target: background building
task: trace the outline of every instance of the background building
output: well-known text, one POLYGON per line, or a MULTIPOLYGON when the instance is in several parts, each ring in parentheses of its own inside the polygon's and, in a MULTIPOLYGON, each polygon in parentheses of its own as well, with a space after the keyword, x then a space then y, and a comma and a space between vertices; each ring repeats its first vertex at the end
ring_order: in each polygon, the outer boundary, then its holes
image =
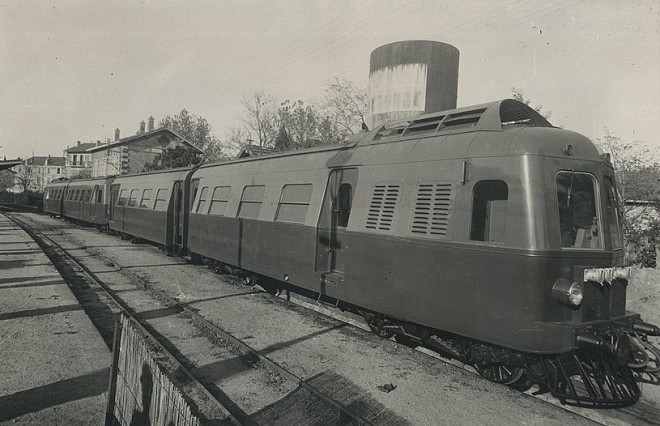
POLYGON ((21 164, 13 167, 12 169, 15 173, 14 178, 14 185, 13 192, 23 192, 28 190, 37 191, 43 191, 44 187, 53 180, 65 176, 65 157, 38 156, 34 156, 22 161, 21 164))
POLYGON ((167 149, 173 149, 180 146, 202 152, 176 132, 168 128, 153 129, 153 119, 149 118, 149 129, 145 131, 145 123, 141 121, 140 130, 137 135, 121 138, 119 129, 115 129, 115 140, 110 142, 93 147, 86 151, 92 155, 92 177, 98 177, 142 172, 146 163, 151 163, 156 156, 167 149))
POLYGON ((92 163, 92 154, 88 150, 101 144, 100 141, 96 143, 82 143, 78 141, 76 146, 64 150, 65 162, 65 171, 66 177, 71 177, 79 175, 86 171, 91 175, 92 163))

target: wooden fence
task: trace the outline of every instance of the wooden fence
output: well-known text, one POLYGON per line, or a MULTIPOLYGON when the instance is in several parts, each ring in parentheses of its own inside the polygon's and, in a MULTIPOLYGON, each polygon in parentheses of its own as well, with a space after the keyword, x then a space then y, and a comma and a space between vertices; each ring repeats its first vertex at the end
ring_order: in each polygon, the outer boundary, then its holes
POLYGON ((106 426, 116 425, 185 426, 199 426, 199 419, 192 414, 189 406, 180 392, 161 370, 150 353, 144 338, 137 330, 129 318, 123 314, 115 329, 112 368, 106 415, 106 426))

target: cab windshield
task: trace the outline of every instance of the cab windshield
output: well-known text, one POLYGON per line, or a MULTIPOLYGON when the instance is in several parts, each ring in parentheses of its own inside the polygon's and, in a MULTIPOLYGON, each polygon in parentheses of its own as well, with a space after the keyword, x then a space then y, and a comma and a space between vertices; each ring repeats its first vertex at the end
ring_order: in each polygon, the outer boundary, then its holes
POLYGON ((557 174, 557 196, 558 202, 562 248, 602 249, 603 245, 600 229, 599 211, 597 201, 596 181, 592 175, 573 171, 562 171, 557 174))

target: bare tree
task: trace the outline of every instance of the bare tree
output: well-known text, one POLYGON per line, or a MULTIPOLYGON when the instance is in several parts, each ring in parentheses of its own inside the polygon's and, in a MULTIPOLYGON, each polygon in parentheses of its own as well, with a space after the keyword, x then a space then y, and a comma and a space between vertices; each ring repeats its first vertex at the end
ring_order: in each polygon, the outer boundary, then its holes
POLYGON ((607 129, 604 138, 597 140, 597 144, 609 154, 614 168, 619 192, 619 208, 623 215, 623 226, 626 245, 626 255, 627 263, 638 263, 646 267, 656 267, 656 248, 660 242, 660 162, 654 158, 650 149, 641 142, 626 142, 607 129))
POLYGON ((25 164, 19 166, 19 169, 15 175, 15 182, 19 185, 23 192, 34 189, 36 182, 36 174, 34 169, 31 165, 25 164))
POLYGON ((235 157, 247 144, 251 143, 250 133, 242 126, 233 126, 228 133, 226 133, 223 144, 224 151, 227 155, 231 157, 235 157))
POLYGON ((660 184, 658 180, 660 176, 660 162, 654 158, 650 149, 642 142, 626 142, 609 130, 605 129, 606 135, 602 138, 597 139, 597 144, 608 154, 615 169, 620 198, 627 212, 631 209, 625 204, 630 204, 634 201, 643 201, 652 202, 648 205, 653 207, 655 203, 660 203, 660 184))
POLYGON ((244 110, 244 115, 242 120, 249 135, 261 148, 272 144, 276 136, 278 129, 276 123, 277 119, 275 104, 273 98, 267 95, 262 91, 258 91, 242 98, 241 103, 244 110))
POLYGON ((329 119, 345 132, 352 134, 358 132, 364 128, 365 119, 368 109, 368 98, 366 90, 356 87, 354 83, 348 80, 335 78, 334 80, 327 82, 326 94, 321 104, 322 109, 329 119))

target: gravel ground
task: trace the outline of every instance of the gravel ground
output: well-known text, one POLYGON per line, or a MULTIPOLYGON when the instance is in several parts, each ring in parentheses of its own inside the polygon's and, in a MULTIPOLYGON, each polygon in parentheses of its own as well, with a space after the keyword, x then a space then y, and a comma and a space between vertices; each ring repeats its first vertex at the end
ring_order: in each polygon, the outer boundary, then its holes
MULTIPOLYGON (((186 303, 210 320, 301 377, 336 394, 336 398, 358 398, 365 411, 389 424, 559 424, 563 423, 588 424, 588 420, 529 396, 489 382, 473 374, 388 340, 381 339, 372 334, 234 282, 231 277, 219 276, 200 266, 187 265, 182 259, 169 257, 149 245, 134 245, 92 230, 66 226, 71 248, 83 244, 87 250, 77 250, 99 272, 117 269, 90 254, 96 251, 186 303)), ((233 390, 256 419, 275 424, 275 418, 294 404, 304 404, 306 400, 276 377, 271 379, 281 388, 260 402, 256 392, 239 379, 248 374, 266 374, 235 358, 235 365, 217 362, 207 339, 182 331, 176 342, 199 369, 216 376, 219 384, 233 390)), ((629 288, 628 308, 641 314, 643 319, 660 325, 660 272, 656 270, 640 270, 629 288)), ((143 311, 155 321, 174 329, 181 328, 175 318, 159 307, 146 304, 143 311)), ((659 386, 645 385, 642 408, 649 407, 654 414, 660 400, 659 386)), ((590 417, 606 424, 628 424, 601 411, 590 417)), ((64 226, 61 221, 35 215, 23 215, 33 220, 56 226, 64 226)), ((131 292, 131 284, 124 283, 126 292, 131 292)), ((227 357, 216 348, 218 358, 227 357)), ((253 381, 257 387, 263 378, 253 381)))
POLYGON ((62 425, 82 425, 102 424, 104 418, 105 402, 111 355, 98 333, 57 271, 37 245, 26 233, 0 214, 0 378, 0 424, 62 425))
MULTIPOLYGON (((221 277, 200 266, 187 265, 180 259, 167 257, 153 247, 141 245, 131 246, 125 242, 87 229, 70 228, 66 230, 68 237, 84 244, 88 250, 101 252, 123 266, 195 308, 204 316, 257 349, 266 352, 271 359, 312 383, 341 384, 338 388, 359 391, 365 412, 380 413, 386 408, 391 424, 565 424, 588 424, 588 420, 502 386, 493 384, 475 375, 398 344, 276 298, 233 283, 230 277, 221 277)), ((185 339, 186 351, 193 353, 198 349, 196 339, 185 339)), ((212 360, 200 361, 199 369, 218 368, 212 360)), ((58 226, 62 223, 42 216, 31 218, 58 226)), ((296 398, 292 395, 275 404, 285 405, 296 398)), ((250 396, 250 389, 245 389, 246 399, 250 396)), ((231 376, 224 382, 231 386, 231 376)), ((168 322, 167 315, 159 319, 168 322)))

